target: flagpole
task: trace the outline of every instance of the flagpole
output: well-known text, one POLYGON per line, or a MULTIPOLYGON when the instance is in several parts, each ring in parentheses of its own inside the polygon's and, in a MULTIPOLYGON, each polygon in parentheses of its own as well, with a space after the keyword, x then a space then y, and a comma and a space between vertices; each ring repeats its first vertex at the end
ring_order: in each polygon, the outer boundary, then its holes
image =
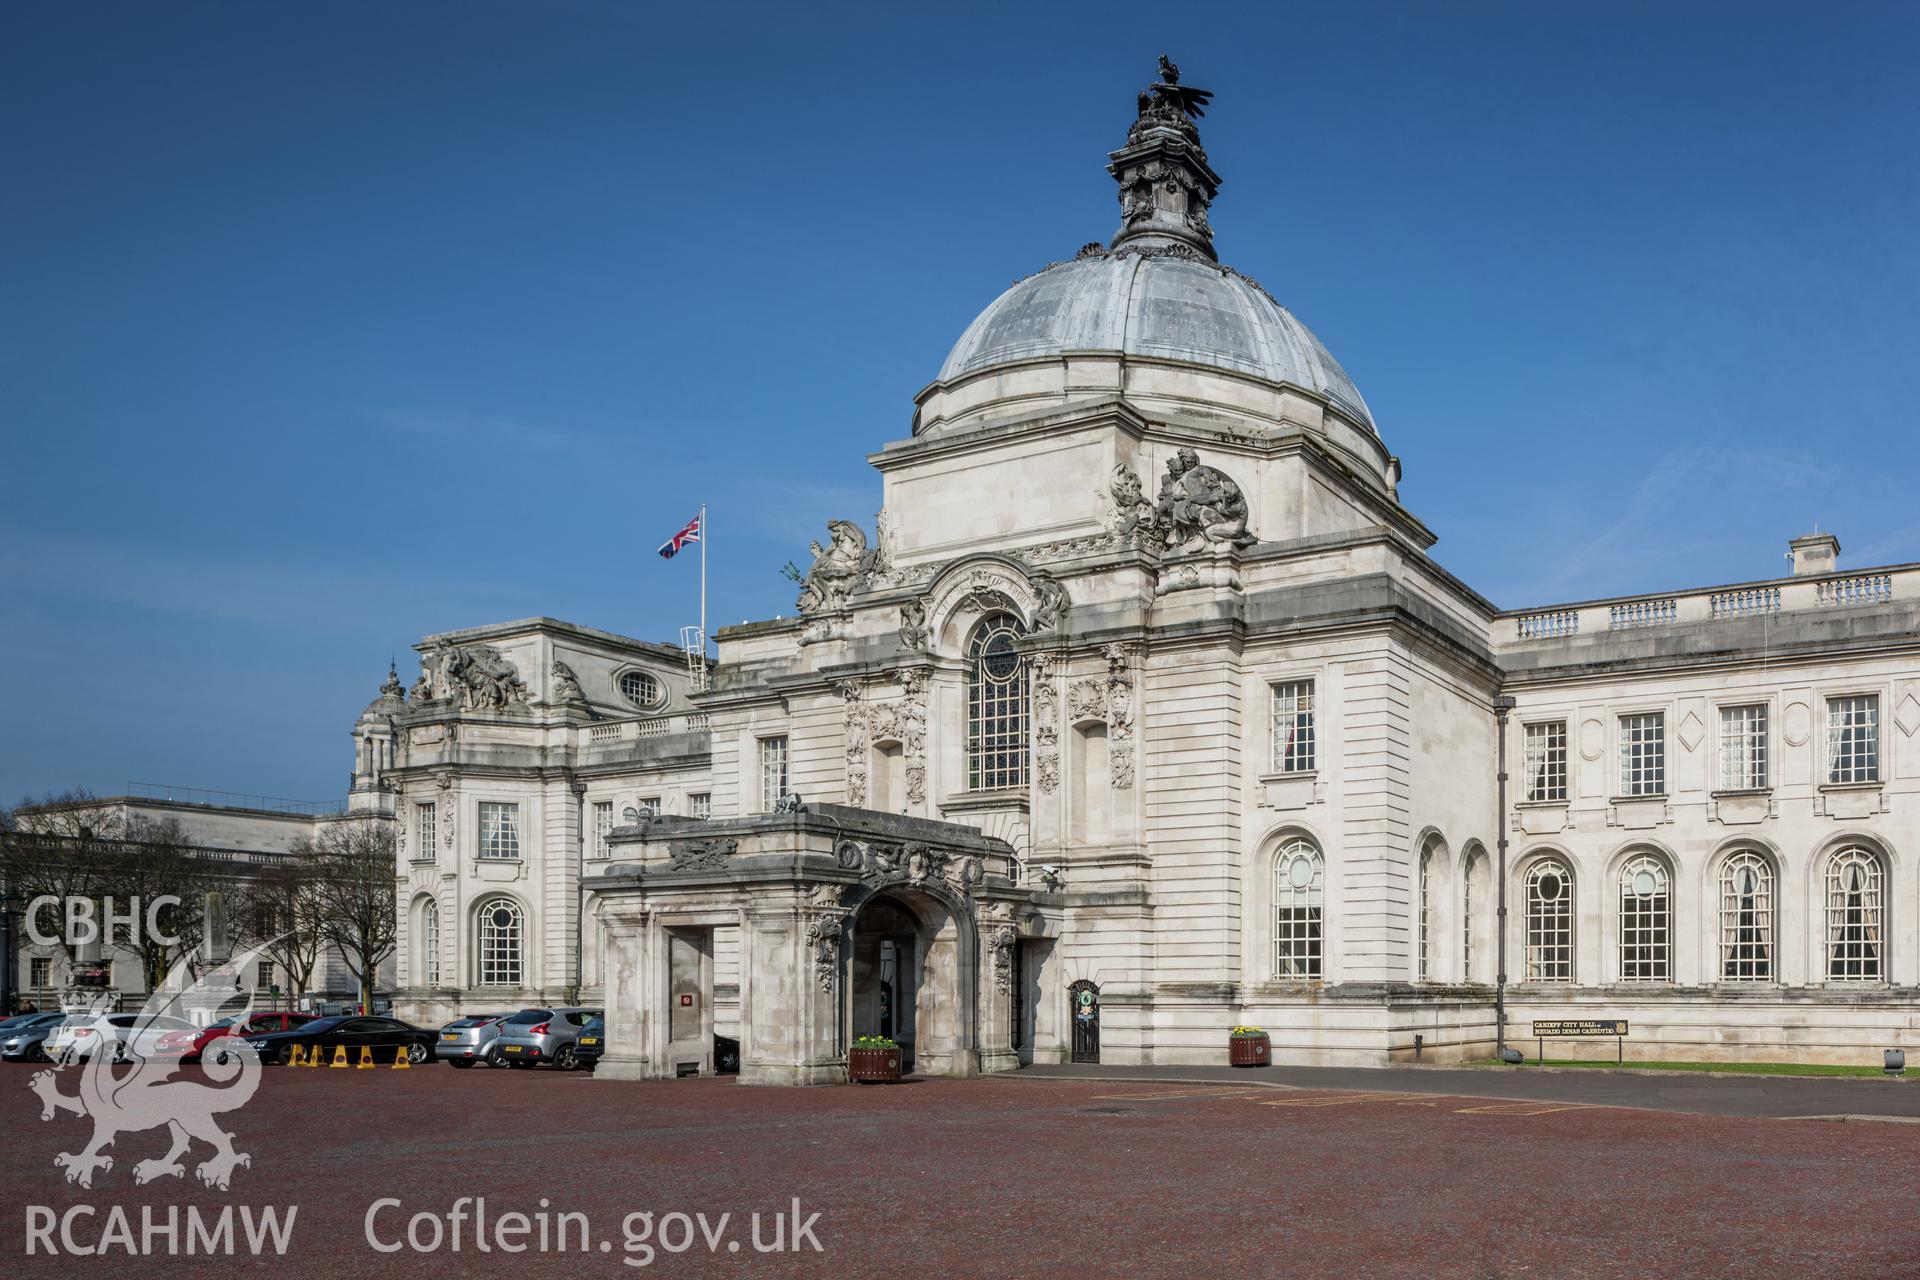
POLYGON ((701 657, 703 664, 707 655, 706 565, 709 530, 706 505, 703 504, 700 511, 700 529, 701 561, 700 584, 700 611, 701 657))

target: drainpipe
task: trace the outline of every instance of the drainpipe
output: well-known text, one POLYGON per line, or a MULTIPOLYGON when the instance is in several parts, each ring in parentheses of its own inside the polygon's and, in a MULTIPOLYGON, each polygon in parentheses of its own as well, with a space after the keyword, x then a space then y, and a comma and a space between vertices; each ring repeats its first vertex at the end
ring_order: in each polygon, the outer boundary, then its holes
POLYGON ((584 908, 585 897, 584 880, 584 866, 587 837, 585 822, 584 798, 587 789, 585 783, 577 780, 570 785, 576 808, 576 920, 572 1002, 577 1003, 583 998, 583 956, 585 923, 584 908))
POLYGON ((1517 706, 1516 699, 1508 694, 1494 697, 1492 704, 1497 723, 1497 755, 1496 768, 1498 819, 1496 1026, 1496 1060, 1504 1063, 1506 1059, 1505 1029, 1506 1019, 1504 995, 1507 982, 1508 909, 1507 904, 1508 813, 1507 796, 1507 734, 1509 713, 1517 706))

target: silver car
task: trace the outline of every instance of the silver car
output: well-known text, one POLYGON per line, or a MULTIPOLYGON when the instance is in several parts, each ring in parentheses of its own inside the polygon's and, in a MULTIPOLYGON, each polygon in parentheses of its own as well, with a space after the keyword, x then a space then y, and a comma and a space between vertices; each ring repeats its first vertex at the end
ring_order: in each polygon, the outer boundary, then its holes
POLYGON ((512 1015, 505 1013, 466 1014, 440 1028, 435 1048, 435 1057, 457 1068, 470 1068, 478 1063, 492 1067, 503 1065, 497 1051, 502 1024, 512 1015))
POLYGON ((192 1032, 199 1030, 193 1024, 177 1017, 134 1013, 118 1013, 109 1015, 79 1014, 70 1016, 49 1035, 41 1050, 56 1063, 63 1064, 85 1061, 103 1046, 109 1046, 113 1062, 126 1062, 133 1058, 151 1058, 156 1044, 167 1033, 181 1031, 192 1032))
POLYGON ((57 1011, 20 1017, 9 1021, 8 1025, 0 1029, 0 1058, 10 1061, 45 1062, 50 1060, 43 1048, 45 1042, 65 1020, 65 1015, 57 1011))
POLYGON ((602 1013, 598 1009, 564 1007, 526 1009, 507 1018, 496 1046, 499 1054, 509 1067, 528 1068, 544 1063, 563 1071, 572 1071, 579 1063, 575 1044, 585 1023, 602 1013))

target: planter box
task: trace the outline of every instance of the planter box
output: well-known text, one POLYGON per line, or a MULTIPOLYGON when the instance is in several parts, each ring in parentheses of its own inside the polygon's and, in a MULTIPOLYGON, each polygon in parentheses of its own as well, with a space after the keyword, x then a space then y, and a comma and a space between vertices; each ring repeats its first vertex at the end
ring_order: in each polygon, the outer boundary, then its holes
POLYGON ((1261 1067, 1271 1065, 1270 1037, 1262 1034, 1257 1036, 1229 1036, 1229 1062, 1232 1067, 1261 1067))
POLYGON ((857 1083, 891 1083, 900 1081, 902 1073, 902 1053, 900 1049, 856 1048, 849 1049, 848 1062, 849 1081, 857 1083))

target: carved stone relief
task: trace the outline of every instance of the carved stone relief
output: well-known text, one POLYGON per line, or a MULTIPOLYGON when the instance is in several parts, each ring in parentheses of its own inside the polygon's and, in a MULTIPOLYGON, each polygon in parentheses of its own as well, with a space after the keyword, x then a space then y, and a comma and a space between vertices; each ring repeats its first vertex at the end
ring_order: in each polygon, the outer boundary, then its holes
POLYGON ((495 647, 482 644, 457 646, 443 640, 422 658, 422 676, 413 688, 415 700, 458 698, 463 709, 498 710, 526 705, 530 695, 514 664, 495 647))
POLYGON ((669 845, 670 869, 677 871, 700 871, 723 870, 738 846, 734 838, 675 841, 669 845))
POLYGON ((1034 705, 1036 782, 1044 794, 1051 794, 1058 788, 1060 780, 1059 765, 1058 689, 1054 677, 1054 656, 1046 651, 1029 654, 1028 663, 1034 705))
POLYGON ((1200 463, 1196 451, 1183 447, 1168 463, 1155 507, 1156 523, 1164 532, 1164 547, 1170 552, 1191 552, 1219 546, 1243 547, 1258 541, 1248 530, 1249 508, 1238 484, 1214 467, 1200 463))

